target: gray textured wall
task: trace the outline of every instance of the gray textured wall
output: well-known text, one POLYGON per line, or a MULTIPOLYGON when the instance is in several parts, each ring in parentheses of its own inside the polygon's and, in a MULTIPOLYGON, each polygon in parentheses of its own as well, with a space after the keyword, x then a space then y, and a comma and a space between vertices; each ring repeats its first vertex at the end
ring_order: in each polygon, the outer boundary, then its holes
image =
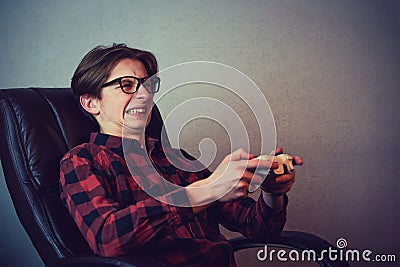
MULTIPOLYGON (((0 37, 0 88, 34 86, 53 87, 68 86, 73 72, 83 55, 95 45, 125 42, 131 46, 153 51, 159 60, 161 69, 179 63, 192 60, 213 60, 230 65, 250 76, 263 91, 270 104, 276 120, 278 143, 289 151, 304 156, 305 165, 298 169, 297 182, 290 194, 289 218, 286 229, 313 232, 334 243, 340 237, 346 238, 351 248, 370 249, 377 253, 396 253, 399 259, 399 197, 400 175, 397 167, 400 154, 398 105, 400 98, 400 1, 357 0, 246 1, 145 1, 0 1, 0 37)), ((16 217, 0 170, 0 266, 42 266, 39 259, 16 217)), ((201 134, 194 128, 187 127, 186 142, 189 150, 195 150, 195 146, 190 147, 190 137, 201 134)), ((255 264, 255 253, 242 253, 240 261, 251 265, 255 264)), ((219 160, 223 153, 222 149, 218 155, 219 160)), ((360 262, 353 266, 365 266, 360 262)), ((216 138, 217 143, 225 142, 216 138)))

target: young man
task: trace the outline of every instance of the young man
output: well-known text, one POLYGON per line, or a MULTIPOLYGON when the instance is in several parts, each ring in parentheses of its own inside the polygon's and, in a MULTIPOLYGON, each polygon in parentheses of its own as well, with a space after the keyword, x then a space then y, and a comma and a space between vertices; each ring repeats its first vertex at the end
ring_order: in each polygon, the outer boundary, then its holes
MULTIPOLYGON (((250 171, 259 165, 265 168, 277 168, 268 160, 247 160, 254 157, 242 150, 238 150, 226 157, 212 174, 205 168, 198 172, 188 172, 177 168, 170 164, 166 156, 177 156, 179 151, 172 149, 163 149, 159 141, 146 136, 145 129, 149 120, 153 103, 153 96, 158 90, 159 80, 150 81, 147 79, 158 72, 157 62, 154 56, 149 52, 133 49, 121 44, 108 47, 96 47, 85 56, 77 68, 72 79, 72 89, 83 110, 96 120, 100 128, 100 133, 91 133, 90 142, 78 146, 67 153, 61 161, 60 196, 94 253, 103 256, 113 256, 134 253, 146 254, 171 266, 236 266, 232 249, 224 236, 220 233, 218 223, 230 230, 239 232, 250 238, 261 238, 281 233, 286 220, 287 193, 296 179, 294 173, 268 178, 262 186, 262 193, 257 202, 247 196, 250 179, 257 179, 261 181, 262 177, 250 171), (184 194, 189 203, 189 207, 175 206, 151 197, 135 182, 139 179, 152 183, 158 174, 171 183, 182 186, 180 195, 184 194), (129 153, 129 161, 136 167, 129 171, 122 147, 123 138, 131 141, 132 149, 129 153)), ((301 157, 294 157, 295 164, 302 164, 301 157)), ((191 164, 201 164, 194 160, 191 164)))

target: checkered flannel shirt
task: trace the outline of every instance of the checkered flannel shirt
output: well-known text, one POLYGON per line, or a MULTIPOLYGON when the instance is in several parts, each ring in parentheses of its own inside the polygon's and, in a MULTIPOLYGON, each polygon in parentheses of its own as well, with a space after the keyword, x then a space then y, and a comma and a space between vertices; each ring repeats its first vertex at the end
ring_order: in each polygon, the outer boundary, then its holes
MULTIPOLYGON (((153 182, 154 170, 150 165, 154 164, 158 172, 162 173, 163 178, 175 184, 184 186, 209 176, 210 172, 205 168, 197 172, 186 172, 174 167, 167 158, 179 158, 181 150, 173 149, 162 149, 159 140, 146 137, 147 152, 141 148, 138 142, 133 141, 128 157, 136 165, 130 172, 123 154, 122 138, 99 133, 92 133, 89 142, 75 147, 62 158, 60 172, 60 197, 94 253, 103 256, 128 255, 138 253, 149 256, 172 266, 236 266, 232 248, 225 237, 219 232, 219 224, 232 231, 239 232, 250 238, 260 238, 278 234, 282 231, 286 218, 287 196, 283 208, 276 210, 269 208, 261 197, 256 201, 249 197, 227 202, 216 201, 212 206, 197 214, 193 213, 192 208, 169 205, 150 196, 135 182, 134 178, 148 179, 153 182), (150 161, 145 158, 150 155, 150 161)), ((191 164, 200 164, 197 160, 191 164)), ((171 194, 163 199, 168 200, 171 194)))

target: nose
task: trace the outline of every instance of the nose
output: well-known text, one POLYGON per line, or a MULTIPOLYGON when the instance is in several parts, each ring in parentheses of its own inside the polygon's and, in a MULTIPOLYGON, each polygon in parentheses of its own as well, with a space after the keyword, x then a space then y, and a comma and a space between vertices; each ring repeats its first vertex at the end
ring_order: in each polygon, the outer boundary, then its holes
POLYGON ((134 95, 135 98, 143 99, 147 99, 152 96, 143 85, 142 83, 137 90, 134 95))

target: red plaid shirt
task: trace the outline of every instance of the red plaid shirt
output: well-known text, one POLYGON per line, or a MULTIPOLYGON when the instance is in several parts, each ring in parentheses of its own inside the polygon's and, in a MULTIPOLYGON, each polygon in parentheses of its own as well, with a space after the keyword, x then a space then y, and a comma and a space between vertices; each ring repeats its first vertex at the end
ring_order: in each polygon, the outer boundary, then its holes
MULTIPOLYGON (((92 133, 90 142, 75 147, 61 159, 60 196, 92 250, 97 254, 103 256, 113 256, 134 253, 146 254, 172 266, 236 266, 232 249, 226 238, 219 232, 219 223, 229 230, 239 232, 250 238, 260 238, 280 233, 286 221, 286 213, 287 197, 283 209, 275 210, 268 207, 261 197, 256 201, 249 197, 227 202, 216 202, 205 210, 197 214, 193 213, 192 208, 172 206, 151 197, 138 186, 133 177, 147 172, 141 170, 148 168, 151 163, 144 160, 146 151, 133 141, 133 151, 129 156, 139 167, 137 173, 129 171, 124 157, 121 138, 104 134, 92 133)), ((164 155, 177 157, 179 150, 173 149, 162 149, 158 140, 147 137, 146 143, 150 158, 164 178, 175 184, 185 186, 197 180, 208 177, 210 173, 207 169, 197 172, 186 172, 173 167, 164 155)), ((200 164, 195 160, 192 164, 200 164)))

